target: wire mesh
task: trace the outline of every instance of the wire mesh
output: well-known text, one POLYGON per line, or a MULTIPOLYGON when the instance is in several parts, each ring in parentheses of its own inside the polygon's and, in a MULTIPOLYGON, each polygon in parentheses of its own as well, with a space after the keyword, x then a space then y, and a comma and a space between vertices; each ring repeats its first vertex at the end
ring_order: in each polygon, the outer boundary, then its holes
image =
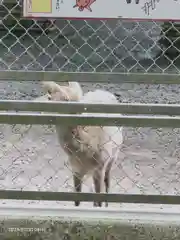
MULTIPOLYGON (((0 3, 1 20, 0 25, 0 50, 1 54, 0 63, 0 71, 24 70, 29 71, 79 72, 136 73, 179 73, 179 25, 175 23, 141 22, 135 22, 115 20, 108 21, 56 20, 24 20, 19 16, 23 6, 21 1, 4 1, 0 3)), ((72 171, 66 156, 60 147, 53 127, 31 126, 32 127, 18 125, 14 126, 1 125, 0 136, 0 150, 0 185, 1 189, 43 190, 56 191, 73 191, 72 171)), ((111 192, 122 193, 136 193, 179 194, 179 161, 178 157, 179 137, 179 129, 123 128, 124 141, 118 161, 113 166, 111 176, 111 192)), ((179 86, 159 87, 139 86, 135 88, 131 85, 122 87, 122 90, 109 84, 109 89, 116 93, 120 101, 128 101, 175 103, 180 103, 179 86)), ((37 89, 37 85, 27 90, 28 84, 23 90, 21 84, 17 83, 14 91, 14 83, 11 83, 13 91, 8 92, 9 86, 0 83, 1 98, 33 98, 40 94, 37 89)), ((84 181, 83 191, 93 192, 92 179, 88 178, 84 181)), ((89 90, 92 86, 86 85, 85 88, 89 90)), ((95 87, 105 88, 101 84, 95 87)))
POLYGON ((26 20, 21 18, 22 10, 22 1, 14 0, 4 0, 0 2, 1 20, 0 47, 1 53, 0 66, 1 70, 24 70, 28 71, 32 70, 49 71, 84 72, 121 72, 128 73, 132 72, 153 73, 179 73, 178 65, 179 59, 179 25, 176 23, 140 22, 116 20, 103 21, 91 20, 26 20))
MULTIPOLYGON (((1 125, 1 189, 43 190, 56 191, 74 191, 73 182, 72 167, 65 154, 59 144, 54 127, 14 125, 16 126, 1 125)), ((179 163, 178 159, 179 133, 179 129, 167 129, 133 128, 124 128, 123 133, 123 137, 124 141, 122 145, 118 146, 120 153, 118 159, 113 165, 111 173, 111 183, 110 192, 115 193, 157 194, 178 194, 179 179, 178 170, 179 163)), ((83 183, 83 191, 88 192, 95 192, 91 176, 86 176, 83 183)), ((76 142, 77 149, 73 149, 78 162, 82 160, 78 155, 78 151, 84 147, 80 142, 76 142)), ((71 146, 65 145, 64 148, 68 147, 67 153, 72 152, 71 146)), ((86 170, 89 167, 87 161, 84 166, 86 170)), ((77 133, 72 132, 72 136, 77 133)))
MULTIPOLYGON (((12 127, 5 125, 1 127, 1 156, 0 160, 1 164, 0 183, 1 189, 31 190, 52 191, 74 191, 73 182, 72 167, 65 154, 60 146, 54 129, 49 127, 34 126, 29 130, 28 126, 17 126, 12 127)), ((173 129, 172 131, 159 129, 139 128, 141 129, 124 129, 124 144, 119 146, 121 150, 118 159, 113 165, 111 173, 111 182, 110 193, 116 193, 155 194, 179 194, 179 177, 178 142, 179 130, 173 129)), ((85 176, 82 191, 87 192, 94 192, 94 188, 91 176, 85 176)), ((91 170, 87 162, 85 166, 82 163, 78 152, 75 152, 76 159, 79 164, 87 170, 91 170)), ((67 145, 65 148, 72 151, 67 145)), ((95 164, 97 159, 94 157, 95 164)))

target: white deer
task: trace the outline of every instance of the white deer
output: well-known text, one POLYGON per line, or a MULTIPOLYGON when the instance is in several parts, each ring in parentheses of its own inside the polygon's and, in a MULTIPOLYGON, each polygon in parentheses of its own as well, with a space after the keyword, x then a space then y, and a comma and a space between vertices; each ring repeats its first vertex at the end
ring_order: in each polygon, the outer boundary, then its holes
MULTIPOLYGON (((122 127, 114 126, 80 126, 60 125, 56 127, 57 134, 60 144, 67 154, 72 169, 73 175, 74 187, 76 192, 81 192, 82 188, 83 179, 85 175, 92 175, 96 193, 100 193, 104 192, 104 184, 106 193, 109 193, 110 183, 110 173, 112 165, 118 158, 123 140, 122 127)), ((49 100, 58 101, 78 101, 84 103, 105 103, 117 104, 118 101, 114 95, 108 91, 100 90, 91 91, 83 95, 83 92, 78 82, 70 82, 68 86, 62 86, 53 82, 43 82, 45 88, 49 94, 49 100)), ((102 207, 102 202, 94 202, 94 206, 102 207)), ((75 206, 79 206, 80 202, 75 200, 75 206)), ((81 113, 88 115, 93 113, 81 113)), ((100 115, 100 112, 92 115, 100 115)), ((111 116, 118 114, 110 114, 111 116)), ((108 206, 107 201, 105 206, 108 206)))

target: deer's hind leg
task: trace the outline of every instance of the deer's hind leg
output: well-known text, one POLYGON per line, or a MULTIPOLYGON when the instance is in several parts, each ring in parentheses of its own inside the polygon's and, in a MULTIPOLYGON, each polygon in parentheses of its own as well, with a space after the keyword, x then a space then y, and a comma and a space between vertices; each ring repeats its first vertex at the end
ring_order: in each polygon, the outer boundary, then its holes
MULTIPOLYGON (((80 174, 76 172, 72 174, 74 175, 73 176, 74 186, 75 192, 81 192, 82 190, 82 180, 83 176, 80 174)), ((80 201, 76 201, 74 202, 75 206, 79 206, 80 205, 80 201)))
MULTIPOLYGON (((112 164, 112 162, 109 162, 106 169, 104 178, 105 190, 107 194, 109 193, 110 185, 110 175, 112 164)), ((107 200, 105 203, 105 207, 108 207, 108 203, 107 200)))
MULTIPOLYGON (((93 175, 93 181, 95 189, 96 194, 97 193, 100 193, 101 191, 101 172, 97 170, 96 169, 93 175)), ((98 207, 97 206, 101 207, 102 206, 102 202, 94 202, 94 207, 98 207)))
MULTIPOLYGON (((97 168, 94 172, 93 176, 93 180, 96 194, 97 193, 102 193, 104 188, 104 175, 105 177, 104 167, 99 167, 101 168, 97 168)), ((96 207, 97 206, 101 207, 102 206, 102 202, 100 201, 96 202, 94 202, 94 206, 96 207)))

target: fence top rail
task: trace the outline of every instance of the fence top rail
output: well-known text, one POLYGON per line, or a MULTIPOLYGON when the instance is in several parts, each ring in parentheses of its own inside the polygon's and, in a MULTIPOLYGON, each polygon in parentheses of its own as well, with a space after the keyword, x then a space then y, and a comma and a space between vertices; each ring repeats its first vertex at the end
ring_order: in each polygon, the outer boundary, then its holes
POLYGON ((143 73, 139 73, 127 72, 124 73, 120 72, 69 72, 44 71, 36 71, 4 70, 6 71, 0 70, 0 81, 8 80, 13 81, 50 81, 48 80, 59 82, 76 81, 80 82, 105 83, 125 83, 148 84, 180 84, 180 78, 179 74, 156 73, 147 72, 143 73))
POLYGON ((180 117, 158 116, 123 116, 119 114, 104 114, 100 113, 78 114, 56 114, 50 113, 52 114, 38 113, 16 113, 0 112, 0 124, 23 124, 27 125, 31 124, 38 125, 59 125, 61 124, 66 125, 68 124, 74 126, 78 125, 103 126, 120 126, 147 127, 164 128, 162 127, 169 128, 171 127, 176 128, 180 128, 180 117))
POLYGON ((166 115, 175 116, 180 115, 180 104, 152 104, 132 103, 128 103, 108 104, 90 103, 68 102, 46 101, 40 101, 36 102, 29 100, 0 100, 0 111, 31 111, 44 112, 65 113, 69 113, 67 114, 74 113, 111 113, 134 114, 141 114, 146 115, 144 114, 156 115, 154 114, 162 115, 166 115))

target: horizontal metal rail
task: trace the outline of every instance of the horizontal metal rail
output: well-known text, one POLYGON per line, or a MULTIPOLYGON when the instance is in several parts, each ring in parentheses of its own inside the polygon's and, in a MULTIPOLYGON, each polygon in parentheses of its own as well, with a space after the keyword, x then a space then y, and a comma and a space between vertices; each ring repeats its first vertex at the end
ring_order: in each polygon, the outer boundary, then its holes
POLYGON ((30 111, 45 112, 68 113, 80 113, 84 112, 91 113, 111 113, 134 114, 149 114, 153 115, 157 114, 160 115, 172 115, 170 116, 180 115, 180 104, 152 104, 130 103, 108 104, 93 104, 89 103, 67 102, 63 102, 51 101, 43 102, 45 101, 36 102, 25 100, 0 100, 0 111, 30 111))
POLYGON ((6 80, 15 81, 50 81, 48 80, 60 82, 73 81, 83 82, 106 83, 130 83, 141 84, 139 83, 146 84, 180 84, 180 77, 178 74, 158 73, 134 73, 126 72, 128 73, 114 72, 67 72, 45 71, 36 71, 4 70, 0 70, 0 80, 2 81, 6 80))
POLYGON ((56 114, 51 114, 29 113, 14 113, 0 112, 0 124, 23 124, 30 125, 28 124, 41 125, 57 125, 61 124, 68 125, 66 124, 75 125, 83 125, 100 126, 98 125, 105 126, 123 126, 144 127, 167 127, 180 128, 180 117, 172 117, 164 116, 160 117, 154 116, 124 116, 116 114, 100 114, 84 115, 56 114))
POLYGON ((175 205, 180 204, 180 196, 172 195, 152 195, 130 194, 117 194, 95 193, 91 193, 59 192, 48 192, 40 191, 42 192, 36 191, 27 191, 5 190, 0 190, 0 199, 9 199, 28 200, 61 201, 78 201, 87 202, 100 201, 105 202, 105 201, 117 203, 139 203, 160 204, 171 204, 175 205))

